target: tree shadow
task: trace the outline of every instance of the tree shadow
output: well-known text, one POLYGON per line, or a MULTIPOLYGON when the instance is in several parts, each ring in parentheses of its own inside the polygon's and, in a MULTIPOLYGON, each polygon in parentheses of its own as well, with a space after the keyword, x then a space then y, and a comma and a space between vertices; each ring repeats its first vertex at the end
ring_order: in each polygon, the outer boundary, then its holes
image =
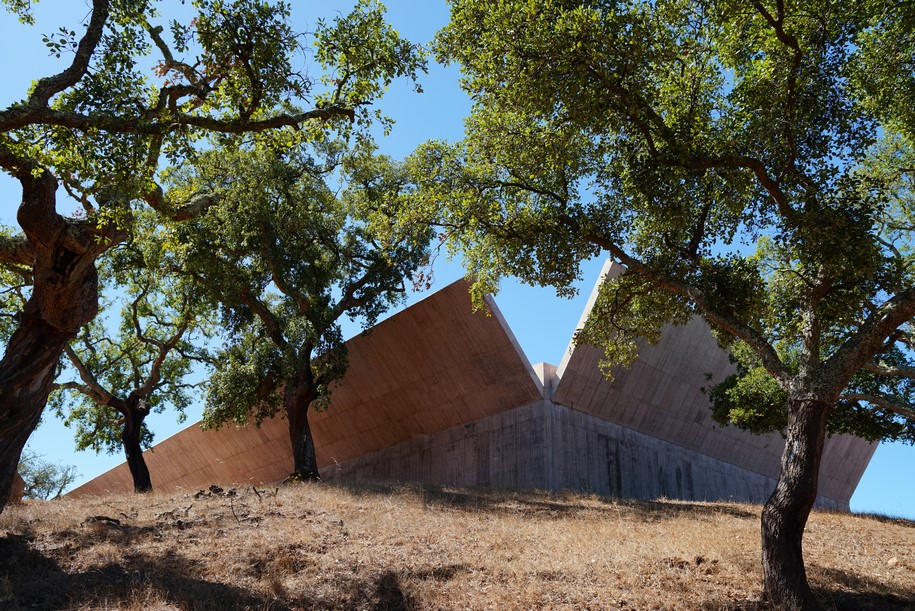
MULTIPOLYGON (((82 607, 117 607, 124 604, 140 608, 165 602, 181 609, 224 611, 232 609, 297 609, 301 608, 403 610, 415 609, 417 604, 405 583, 430 580, 444 582, 467 570, 467 566, 460 564, 426 567, 409 571, 367 569, 351 576, 333 575, 333 589, 323 589, 324 596, 311 592, 278 592, 272 596, 242 587, 201 578, 193 561, 173 552, 154 557, 147 554, 126 552, 110 563, 77 571, 65 570, 53 554, 68 554, 90 546, 90 540, 99 541, 98 532, 70 533, 74 543, 47 553, 34 548, 30 534, 19 535, 9 534, 0 539, 0 609, 12 611, 23 609, 66 609, 82 607)), ((112 541, 121 538, 113 532, 104 539, 112 541)))
POLYGON ((915 588, 909 588, 896 584, 892 588, 875 579, 838 569, 816 565, 808 565, 808 573, 812 589, 827 608, 844 611, 861 610, 881 611, 886 610, 915 610, 915 588))
MULTIPOLYGON (((915 589, 901 587, 897 585, 891 588, 874 579, 845 571, 816 565, 808 565, 808 576, 812 590, 824 609, 832 611, 910 611, 915 608, 915 589)), ((742 599, 730 601, 710 600, 701 605, 703 609, 726 609, 730 611, 773 611, 778 608, 763 600, 757 599, 742 599)))
POLYGON ((162 559, 139 555, 125 556, 122 561, 73 573, 66 571, 53 559, 31 548, 28 536, 8 535, 0 540, 0 607, 11 611, 21 609, 66 609, 90 605, 110 606, 113 601, 128 601, 148 592, 182 609, 225 611, 226 609, 249 608, 286 608, 275 600, 237 587, 194 577, 193 567, 178 555, 162 559))
POLYGON ((563 518, 570 514, 582 512, 616 514, 621 507, 639 514, 644 520, 653 522, 693 515, 725 514, 740 519, 758 519, 760 510, 727 504, 709 505, 693 502, 660 499, 652 500, 640 500, 606 496, 591 497, 602 504, 583 504, 575 491, 562 492, 505 490, 490 488, 460 488, 429 484, 413 484, 374 482, 333 482, 329 484, 357 497, 369 495, 390 495, 407 491, 419 495, 425 505, 477 513, 520 514, 527 516, 563 518))

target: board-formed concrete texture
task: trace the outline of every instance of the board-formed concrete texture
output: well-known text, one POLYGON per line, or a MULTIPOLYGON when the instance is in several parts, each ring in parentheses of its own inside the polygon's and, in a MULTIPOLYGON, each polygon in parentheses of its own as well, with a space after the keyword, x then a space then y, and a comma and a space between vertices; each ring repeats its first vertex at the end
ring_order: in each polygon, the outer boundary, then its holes
MULTIPOLYGON (((329 409, 308 414, 320 466, 324 467, 415 438, 476 420, 542 398, 542 386, 493 302, 488 301, 492 314, 472 311, 468 282, 461 279, 347 342, 349 369, 333 391, 329 409)), ((285 419, 275 417, 258 427, 225 426, 217 430, 202 430, 197 423, 156 445, 144 454, 156 489, 201 487, 214 482, 262 483, 281 480, 291 471, 292 459, 285 419)), ((75 496, 132 489, 132 482, 125 463, 70 492, 75 496)))
MULTIPOLYGON (((697 500, 730 499, 763 502, 773 489, 784 442, 778 434, 757 436, 712 422, 708 399, 700 388, 729 375, 731 365, 702 320, 666 329, 659 344, 643 346, 635 363, 608 381, 599 371, 600 352, 593 347, 570 345, 559 367, 545 363, 531 366, 495 304, 488 299, 489 312, 472 312, 466 281, 458 281, 347 342, 350 366, 344 379, 334 388, 329 410, 309 414, 323 477, 339 481, 411 481, 429 484, 590 491, 598 494, 645 499, 664 497, 697 500)), ((280 416, 255 427, 203 430, 196 424, 158 444, 145 454, 156 489, 202 488, 212 483, 262 484, 276 482, 288 475, 292 462, 285 422, 280 416)), ((847 510, 849 499, 876 446, 848 435, 827 439, 820 476, 819 505, 847 510)), ((132 482, 124 464, 70 492, 77 496, 129 490, 132 482)), ((583 314, 579 326, 588 318, 600 280, 583 314)), ((600 278, 620 271, 608 263, 600 278)))

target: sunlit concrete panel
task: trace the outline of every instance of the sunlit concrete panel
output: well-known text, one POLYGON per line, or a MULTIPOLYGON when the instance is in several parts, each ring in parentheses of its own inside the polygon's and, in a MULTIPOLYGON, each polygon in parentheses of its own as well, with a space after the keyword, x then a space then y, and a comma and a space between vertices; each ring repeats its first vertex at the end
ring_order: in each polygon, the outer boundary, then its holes
MULTIPOLYGON (((347 342, 349 367, 342 381, 334 387, 329 410, 309 414, 319 462, 323 467, 482 418, 541 398, 542 386, 494 303, 488 302, 489 312, 473 312, 466 282, 461 279, 347 342)), ((154 488, 162 489, 202 487, 214 482, 260 483, 281 480, 293 469, 286 422, 282 417, 265 421, 260 428, 228 425, 218 430, 203 430, 196 423, 145 452, 154 488)), ((72 491, 73 496, 130 490, 133 484, 125 463, 72 491)))

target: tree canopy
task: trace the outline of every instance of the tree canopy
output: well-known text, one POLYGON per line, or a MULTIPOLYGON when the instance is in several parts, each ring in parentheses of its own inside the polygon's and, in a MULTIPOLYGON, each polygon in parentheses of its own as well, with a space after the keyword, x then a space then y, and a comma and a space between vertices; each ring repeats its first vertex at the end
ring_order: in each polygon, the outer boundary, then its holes
MULTIPOLYGON (((396 76, 413 76, 426 65, 422 50, 399 36, 385 21, 383 7, 370 0, 359 1, 350 13, 317 24, 313 33, 304 35, 289 26, 289 3, 265 0, 197 0, 192 6, 197 15, 187 23, 161 16, 154 1, 93 0, 86 22, 43 39, 53 54, 72 58, 61 72, 37 79, 21 100, 0 109, 0 168, 19 181, 23 196, 17 213, 19 229, 0 236, 0 264, 16 276, 14 283, 27 285, 25 305, 15 314, 0 370, 0 489, 8 490, 20 452, 45 406, 60 355, 79 330, 97 314, 99 289, 96 259, 132 233, 134 204, 140 202, 167 220, 190 220, 215 201, 211 193, 184 191, 180 200, 161 187, 160 160, 176 165, 192 163, 202 150, 254 134, 298 130, 297 138, 324 138, 327 131, 344 135, 365 130, 376 117, 371 106, 396 76), (65 215, 57 207, 62 192, 82 208, 79 215, 65 215), (318 75, 308 75, 308 58, 316 62, 318 75)), ((35 22, 29 1, 4 0, 4 6, 18 15, 26 28, 35 22)))
POLYGON ((401 232, 389 230, 397 202, 409 183, 400 166, 372 152, 368 144, 349 148, 334 140, 310 148, 274 149, 225 149, 202 155, 198 164, 175 172, 171 180, 173 191, 202 190, 218 194, 219 201, 195 219, 175 226, 174 237, 181 260, 176 266, 193 276, 213 302, 221 305, 223 323, 228 333, 225 349, 215 358, 216 368, 209 381, 204 421, 210 426, 230 421, 240 423, 272 416, 282 409, 288 419, 295 461, 294 474, 306 478, 318 476, 313 444, 307 424, 307 409, 312 405, 326 405, 333 384, 346 370, 346 355, 340 323, 344 316, 370 327, 385 310, 402 300, 412 273, 426 260, 430 229, 420 224, 401 232), (339 193, 334 183, 345 185, 339 193))
POLYGON ((152 444, 153 433, 146 424, 148 414, 174 410, 180 423, 198 385, 191 382, 195 368, 209 361, 208 342, 214 333, 208 308, 197 296, 197 286, 165 266, 166 246, 155 215, 138 211, 133 240, 109 251, 100 262, 101 277, 109 289, 108 305, 98 317, 83 327, 76 339, 64 350, 64 372, 58 376, 50 402, 65 424, 75 429, 76 450, 125 451, 136 491, 151 491, 152 483, 141 452, 152 444))
POLYGON ((29 499, 47 500, 59 497, 64 490, 74 482, 79 475, 73 465, 60 465, 49 462, 33 451, 27 450, 22 453, 17 469, 24 482, 23 497, 29 499))
POLYGON ((826 429, 913 440, 911 320, 915 312, 912 237, 915 40, 911 3, 802 1, 500 2, 453 0, 451 21, 436 39, 439 59, 461 63, 464 87, 474 102, 464 141, 455 146, 431 142, 417 151, 411 163, 422 186, 406 218, 434 220, 443 226, 452 248, 462 251, 481 288, 493 289, 499 277, 508 274, 566 292, 582 260, 606 251, 628 271, 603 284, 591 318, 579 339, 604 347, 608 369, 633 362, 639 336, 657 341, 662 325, 702 315, 738 359, 741 373, 715 392, 720 417, 757 428, 784 427, 787 441, 779 483, 763 514, 763 543, 767 593, 779 606, 814 607, 800 556, 803 527, 816 494, 816 477, 826 429))

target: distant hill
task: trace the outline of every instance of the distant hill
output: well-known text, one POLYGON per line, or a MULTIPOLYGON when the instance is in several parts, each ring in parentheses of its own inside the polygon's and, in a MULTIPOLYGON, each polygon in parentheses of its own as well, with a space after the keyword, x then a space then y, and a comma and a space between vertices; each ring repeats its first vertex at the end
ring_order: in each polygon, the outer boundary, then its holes
MULTIPOLYGON (((632 502, 588 496, 411 487, 344 488, 319 484, 265 489, 219 489, 174 494, 130 495, 30 503, 8 508, 0 517, 0 606, 4 609, 96 608, 147 609, 299 609, 322 608, 397 609, 424 608, 760 609, 759 506, 727 503, 632 502)), ((829 609, 910 609, 915 607, 915 522, 869 516, 813 512, 804 542, 810 582, 829 609)))

